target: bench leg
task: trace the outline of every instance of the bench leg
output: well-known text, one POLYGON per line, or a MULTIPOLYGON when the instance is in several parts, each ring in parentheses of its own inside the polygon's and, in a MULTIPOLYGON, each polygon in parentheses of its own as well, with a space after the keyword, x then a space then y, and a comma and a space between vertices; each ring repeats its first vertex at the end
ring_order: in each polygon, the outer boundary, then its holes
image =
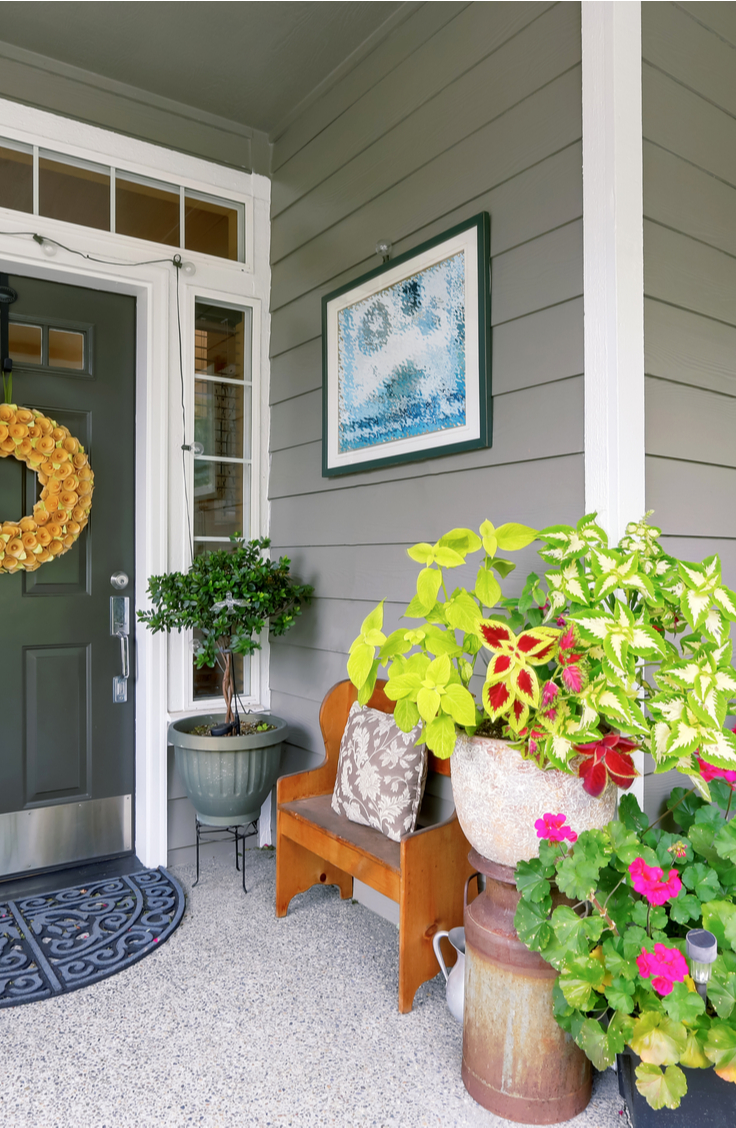
POLYGON ((463 925, 463 896, 465 879, 473 872, 467 858, 470 847, 455 816, 450 822, 406 839, 402 844, 402 878, 400 902, 399 1013, 410 1013, 416 992, 423 983, 435 977, 440 971, 431 940, 437 931, 463 925))
POLYGON ((353 879, 351 875, 339 869, 282 834, 278 834, 276 853, 276 917, 286 916, 291 899, 299 893, 304 892, 316 884, 337 885, 342 899, 351 898, 353 891, 353 879))

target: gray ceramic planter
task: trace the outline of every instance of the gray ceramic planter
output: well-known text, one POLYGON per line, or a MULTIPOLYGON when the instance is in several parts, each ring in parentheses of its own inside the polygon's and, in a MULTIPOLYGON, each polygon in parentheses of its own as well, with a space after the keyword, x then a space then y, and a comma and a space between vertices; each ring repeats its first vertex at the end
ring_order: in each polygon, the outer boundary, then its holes
POLYGON ((281 746, 286 734, 287 724, 283 719, 265 714, 249 715, 249 719, 276 725, 274 730, 245 736, 216 737, 195 735, 185 730, 201 725, 222 723, 226 718, 222 715, 207 714, 184 718, 170 723, 168 731, 168 742, 174 746, 176 763, 183 784, 201 822, 212 826, 225 826, 257 820, 263 802, 277 779, 280 764, 281 746))

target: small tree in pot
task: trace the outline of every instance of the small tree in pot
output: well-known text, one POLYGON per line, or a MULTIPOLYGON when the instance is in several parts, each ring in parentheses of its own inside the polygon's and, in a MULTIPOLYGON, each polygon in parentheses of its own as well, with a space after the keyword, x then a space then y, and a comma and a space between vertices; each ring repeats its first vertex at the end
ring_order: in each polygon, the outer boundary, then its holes
POLYGON ((175 749, 176 763, 185 789, 202 824, 225 826, 254 821, 278 774, 282 744, 288 725, 279 717, 261 714, 241 731, 233 669, 233 655, 252 655, 260 646, 259 637, 267 625, 273 635, 282 635, 293 625, 304 604, 311 600, 312 588, 296 581, 289 573, 290 561, 284 557, 275 562, 264 556, 270 542, 266 537, 248 541, 234 536, 232 550, 218 550, 195 558, 187 573, 174 572, 150 578, 148 587, 153 609, 139 613, 138 620, 154 632, 195 628, 199 633, 194 654, 198 668, 219 666, 223 672, 222 690, 226 708, 225 718, 208 715, 171 721, 167 737, 175 749))
POLYGON ((250 656, 262 646, 258 639, 267 624, 272 635, 282 635, 293 626, 305 603, 310 603, 313 587, 299 583, 289 574, 290 560, 283 556, 276 563, 262 554, 271 544, 267 537, 249 541, 232 536, 233 550, 219 550, 195 557, 188 573, 174 572, 150 577, 148 590, 154 608, 138 612, 138 620, 154 632, 191 629, 201 632, 195 648, 195 660, 198 668, 219 666, 222 671, 222 692, 225 703, 227 733, 237 732, 233 655, 250 656))

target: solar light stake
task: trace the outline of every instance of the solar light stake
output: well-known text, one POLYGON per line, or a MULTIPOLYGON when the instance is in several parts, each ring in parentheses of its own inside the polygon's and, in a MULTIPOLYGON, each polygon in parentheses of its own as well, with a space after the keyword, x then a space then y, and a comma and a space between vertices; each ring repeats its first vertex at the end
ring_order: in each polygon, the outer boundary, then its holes
POLYGON ((712 965, 717 956, 717 940, 714 934, 704 929, 690 929, 686 936, 686 953, 690 966, 692 978, 695 982, 698 992, 705 1001, 707 985, 711 975, 712 965))

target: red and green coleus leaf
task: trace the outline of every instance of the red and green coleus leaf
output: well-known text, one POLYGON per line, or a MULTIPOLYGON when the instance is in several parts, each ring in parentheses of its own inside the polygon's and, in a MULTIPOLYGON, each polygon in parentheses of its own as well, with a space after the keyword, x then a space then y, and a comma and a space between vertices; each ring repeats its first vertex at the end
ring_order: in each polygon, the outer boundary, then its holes
POLYGON ((539 679, 533 667, 549 662, 556 652, 558 632, 550 628, 539 628, 527 630, 516 636, 507 623, 501 620, 484 619, 479 622, 479 635, 484 645, 493 655, 488 666, 483 694, 484 707, 493 720, 507 715, 509 726, 517 732, 526 725, 530 707, 538 706, 540 694, 539 679))
POLYGON ((639 774, 634 766, 631 752, 638 748, 637 742, 624 737, 619 733, 610 733, 599 740, 588 744, 575 744, 575 750, 581 757, 577 775, 583 780, 584 790, 594 797, 601 795, 610 780, 622 789, 628 789, 639 774))

